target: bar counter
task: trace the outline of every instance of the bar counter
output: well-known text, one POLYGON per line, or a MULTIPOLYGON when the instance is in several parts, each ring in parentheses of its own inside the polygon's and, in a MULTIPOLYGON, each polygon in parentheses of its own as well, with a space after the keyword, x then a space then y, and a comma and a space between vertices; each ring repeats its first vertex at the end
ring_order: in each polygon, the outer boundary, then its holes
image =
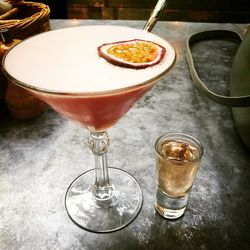
MULTIPOLYGON (((141 211, 134 221, 126 227, 113 233, 100 234, 89 232, 80 228, 71 221, 65 209, 64 198, 68 185, 80 174, 94 167, 94 159, 87 144, 88 134, 87 130, 62 117, 50 108, 37 118, 27 121, 19 121, 9 118, 0 121, 0 249, 6 250, 77 249, 87 250, 98 249, 142 249, 146 250, 165 249, 202 249, 249 249, 250 243, 250 154, 243 145, 236 131, 230 108, 215 103, 203 96, 194 86, 190 77, 185 58, 185 43, 189 36, 200 31, 215 29, 224 29, 243 32, 246 24, 232 24, 169 22, 162 21, 157 23, 152 32, 171 42, 177 51, 177 59, 174 68, 128 112, 117 124, 108 131, 111 141, 109 159, 109 166, 120 168, 128 172, 137 179, 142 188, 144 200, 141 211), (164 219, 154 211, 155 189, 155 161, 154 142, 161 134, 176 131, 191 134, 203 144, 205 151, 200 168, 191 193, 187 209, 183 217, 172 221, 164 219)), ((229 73, 236 47, 231 41, 214 41, 196 45, 193 49, 195 61, 202 79, 219 92, 226 93, 229 73)), ((56 29, 80 25, 94 25, 99 24, 124 25, 141 29, 146 22, 140 21, 63 20, 51 20, 51 28, 56 29)))

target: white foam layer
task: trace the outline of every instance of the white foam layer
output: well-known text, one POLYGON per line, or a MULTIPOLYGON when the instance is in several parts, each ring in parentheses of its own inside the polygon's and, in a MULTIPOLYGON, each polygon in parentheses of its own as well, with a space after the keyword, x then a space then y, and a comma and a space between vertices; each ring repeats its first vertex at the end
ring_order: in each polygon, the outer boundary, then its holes
POLYGON ((19 44, 10 51, 6 57, 4 63, 4 67, 9 75, 21 82, 36 88, 45 89, 49 91, 68 92, 87 92, 111 90, 130 86, 148 81, 156 78, 168 69, 172 65, 175 58, 175 52, 172 46, 166 41, 151 33, 141 30, 126 27, 114 26, 78 26, 80 27, 69 28, 47 32, 28 39, 19 44), (133 39, 142 39, 156 42, 166 48, 166 53, 160 64, 144 69, 136 70, 114 66, 98 56, 97 47, 104 43, 128 40, 133 39))

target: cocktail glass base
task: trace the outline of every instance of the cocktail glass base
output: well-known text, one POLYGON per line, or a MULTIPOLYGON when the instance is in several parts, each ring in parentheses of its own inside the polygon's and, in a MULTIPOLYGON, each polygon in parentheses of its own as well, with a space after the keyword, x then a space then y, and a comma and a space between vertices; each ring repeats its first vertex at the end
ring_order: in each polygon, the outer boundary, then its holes
POLYGON ((112 195, 107 199, 100 199, 95 196, 95 176, 95 169, 90 170, 77 177, 70 185, 65 196, 65 204, 68 215, 74 223, 80 227, 89 231, 102 233, 111 232, 121 229, 126 226, 134 220, 140 211, 143 202, 142 191, 136 179, 126 172, 120 169, 114 168, 108 168, 109 176, 113 188, 112 195))

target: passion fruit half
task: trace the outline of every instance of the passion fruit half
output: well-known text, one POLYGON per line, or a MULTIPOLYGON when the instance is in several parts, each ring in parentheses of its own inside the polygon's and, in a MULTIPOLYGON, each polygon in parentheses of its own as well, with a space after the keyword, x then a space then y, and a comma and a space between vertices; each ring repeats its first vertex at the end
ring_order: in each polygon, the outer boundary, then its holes
POLYGON ((161 61, 164 56, 166 51, 164 47, 154 42, 138 39, 132 39, 134 40, 123 41, 111 43, 106 43, 98 47, 98 52, 99 56, 103 58, 109 62, 115 65, 128 68, 141 69, 149 67, 157 64, 161 61))

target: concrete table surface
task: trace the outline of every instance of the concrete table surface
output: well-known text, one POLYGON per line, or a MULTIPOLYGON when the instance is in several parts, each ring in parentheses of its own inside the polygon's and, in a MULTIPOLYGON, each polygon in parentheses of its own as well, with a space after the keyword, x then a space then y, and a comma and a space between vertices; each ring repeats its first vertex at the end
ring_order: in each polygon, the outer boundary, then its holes
MULTIPOLYGON (((250 155, 241 142, 234 125, 230 108, 214 103, 203 96, 194 86, 190 78, 185 58, 185 43, 187 38, 195 32, 212 29, 225 29, 243 32, 245 24, 188 23, 182 22, 158 22, 152 32, 168 40, 175 46, 177 53, 177 60, 174 68, 127 113, 109 132, 111 142, 109 158, 109 166, 123 169, 135 177, 141 185, 144 197, 143 207, 137 218, 130 224, 121 230, 112 233, 102 234, 91 233, 80 228, 73 223, 68 216, 64 204, 64 197, 67 187, 75 177, 94 166, 94 159, 87 145, 88 131, 61 116, 49 108, 37 118, 27 121, 18 121, 8 118, 0 122, 0 250, 75 249, 89 250, 94 249, 203 249, 247 249, 250 245, 250 155), (162 218, 154 211, 155 189, 155 161, 154 142, 161 134, 174 131, 184 132, 192 135, 202 142, 205 152, 198 174, 193 187, 185 215, 178 220, 170 221, 162 218)), ((220 41, 221 42, 205 42, 194 47, 194 54, 201 77, 221 93, 225 93, 231 64, 236 47, 233 43, 220 41)), ((62 20, 51 20, 52 29, 81 25, 110 24, 142 28, 146 22, 140 21, 62 20)))

